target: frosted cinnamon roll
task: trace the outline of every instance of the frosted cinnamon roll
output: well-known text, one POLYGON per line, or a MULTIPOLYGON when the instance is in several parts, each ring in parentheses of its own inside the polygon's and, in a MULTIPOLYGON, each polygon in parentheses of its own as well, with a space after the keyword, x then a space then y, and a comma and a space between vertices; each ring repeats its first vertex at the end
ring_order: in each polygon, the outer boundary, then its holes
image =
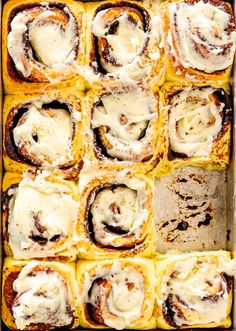
POLYGON ((99 328, 105 328, 109 327, 119 330, 126 328, 131 329, 148 329, 155 328, 155 321, 152 316, 154 300, 154 289, 153 285, 154 281, 154 269, 153 261, 149 260, 135 259, 120 259, 122 260, 95 262, 78 262, 77 267, 77 278, 79 289, 79 294, 82 299, 80 306, 80 322, 82 327, 99 328))
POLYGON ((50 177, 44 173, 34 176, 29 174, 22 179, 19 175, 7 173, 4 178, 3 189, 4 193, 3 204, 4 232, 5 248, 6 254, 18 259, 43 258, 47 257, 70 260, 75 258, 75 250, 74 246, 77 242, 76 231, 76 227, 78 212, 78 205, 76 201, 76 192, 72 182, 63 181, 55 177, 50 177))
POLYGON ((157 121, 158 116, 157 109, 157 101, 153 93, 143 91, 129 91, 131 92, 109 93, 101 95, 99 99, 94 105, 91 122, 93 130, 96 139, 98 150, 100 146, 100 154, 105 154, 103 157, 105 156, 122 160, 137 162, 141 162, 153 156, 155 147, 155 141, 157 121))
MULTIPOLYGON (((122 257, 134 255, 149 256, 154 252, 154 232, 152 202, 152 189, 147 178, 139 176, 106 175, 100 175, 96 172, 84 187, 80 183, 80 197, 81 209, 79 213, 78 231, 80 238, 78 245, 78 251, 81 257, 88 259, 110 257, 122 257)), ((81 172, 81 181, 87 175, 81 172)))
POLYGON ((163 6, 165 14, 166 32, 167 44, 169 53, 170 67, 166 69, 167 76, 167 80, 173 80, 186 79, 202 81, 216 81, 220 80, 225 81, 229 80, 230 70, 234 59, 236 35, 233 13, 229 3, 219 0, 212 0, 208 1, 202 0, 182 0, 168 2, 163 6))
POLYGON ((107 1, 101 5, 99 4, 86 4, 88 15, 89 28, 91 32, 90 38, 87 43, 88 54, 87 55, 87 62, 102 83, 111 80, 121 80, 141 81, 159 86, 162 82, 164 77, 163 62, 163 49, 160 45, 161 41, 161 20, 156 18, 161 13, 152 11, 144 5, 134 1, 130 2, 122 1, 117 3, 107 1))
POLYGON ((52 1, 42 2, 24 1, 19 5, 17 2, 6 5, 4 17, 7 17, 7 27, 3 34, 5 48, 6 74, 6 87, 10 89, 6 92, 15 92, 37 90, 37 88, 52 84, 55 88, 57 83, 73 78, 73 66, 77 64, 82 64, 82 55, 83 41, 81 37, 83 30, 82 21, 83 6, 72 2, 60 2, 52 1), (14 87, 10 87, 11 79, 18 90, 14 90, 14 87))
POLYGON ((121 7, 113 7, 99 10, 94 18, 92 25, 92 32, 97 40, 97 49, 99 56, 99 64, 102 70, 108 73, 116 71, 120 67, 130 63, 130 62, 134 61, 135 57, 143 53, 146 46, 147 38, 146 33, 148 29, 148 13, 140 7, 127 4, 127 6, 121 7), (135 40, 129 39, 130 34, 135 40))
POLYGON ((63 264, 52 262, 39 262, 33 261, 28 263, 7 258, 4 263, 3 276, 3 319, 7 326, 15 330, 49 330, 63 327, 70 328, 78 326, 78 318, 76 308, 77 303, 76 294, 75 268, 74 264, 63 264))
POLYGON ((233 278, 236 271, 235 266, 235 261, 230 259, 230 253, 225 251, 219 251, 215 252, 193 253, 182 255, 173 255, 161 260, 157 260, 156 266, 157 268, 157 294, 156 299, 157 305, 156 309, 157 327, 168 329, 197 328, 228 328, 231 324, 230 314, 232 302, 233 278))
POLYGON ((81 131, 80 94, 78 93, 72 95, 68 92, 65 91, 61 92, 54 92, 43 95, 37 95, 31 96, 27 95, 19 96, 7 96, 4 105, 4 161, 6 170, 19 172, 23 172, 29 168, 60 168, 68 177, 73 177, 72 165, 75 169, 77 164, 78 172, 82 162, 81 160, 82 156, 83 146, 80 135, 81 131))
POLYGON ((125 168, 136 167, 142 164, 144 172, 152 169, 159 161, 159 154, 161 154, 161 149, 158 143, 160 140, 159 133, 160 129, 158 125, 159 117, 159 94, 140 88, 127 87, 125 88, 115 88, 109 92, 105 90, 91 90, 88 95, 86 109, 83 119, 84 123, 84 132, 86 143, 87 154, 90 159, 100 162, 104 166, 108 167, 125 168))
POLYGON ((184 86, 173 85, 168 83, 163 86, 166 110, 168 113, 167 125, 169 141, 169 154, 168 158, 177 166, 182 165, 185 161, 190 165, 203 165, 209 168, 225 168, 229 162, 230 150, 230 133, 231 127, 232 105, 231 98, 223 88, 184 86))

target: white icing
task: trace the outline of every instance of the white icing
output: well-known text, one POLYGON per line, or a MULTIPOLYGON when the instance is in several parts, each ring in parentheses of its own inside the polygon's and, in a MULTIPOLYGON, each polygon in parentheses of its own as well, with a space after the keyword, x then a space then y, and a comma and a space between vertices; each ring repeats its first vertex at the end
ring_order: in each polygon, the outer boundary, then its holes
POLYGON ((73 135, 71 123, 71 117, 69 112, 63 109, 55 109, 43 110, 42 108, 43 102, 35 101, 28 106, 28 110, 22 117, 23 123, 17 125, 13 130, 13 135, 16 146, 25 149, 28 155, 45 165, 51 164, 56 165, 63 165, 73 160, 73 157, 71 149, 72 135, 73 135), (37 136, 37 141, 32 137, 37 136))
MULTIPOLYGON (((107 24, 106 17, 109 13, 109 9, 98 11, 92 23, 92 32, 96 37, 101 38, 105 38, 109 46, 109 54, 111 58, 115 59, 118 66, 122 66, 133 61, 135 57, 140 55, 144 48, 147 37, 140 21, 137 25, 130 21, 129 17, 126 13, 122 14, 117 18, 107 24), (118 22, 118 26, 116 32, 113 34, 109 34, 109 28, 114 22, 118 22)), ((112 72, 117 70, 117 66, 113 65, 105 60, 101 59, 102 67, 108 72, 112 72)))
POLYGON ((61 275, 54 270, 51 272, 46 272, 45 270, 35 271, 34 269, 41 266, 39 262, 30 262, 23 268, 13 284, 13 288, 17 297, 12 307, 13 313, 17 328, 22 330, 23 329, 31 324, 43 323, 52 325, 54 327, 59 327, 69 325, 72 321, 72 317, 68 310, 70 295, 65 282, 61 275))
POLYGON ((46 7, 41 7, 38 14, 32 19, 32 14, 34 9, 26 10, 20 12, 15 16, 11 22, 11 30, 8 36, 8 50, 10 55, 14 62, 16 69, 22 73, 24 77, 28 77, 31 75, 33 66, 41 66, 41 64, 50 67, 56 66, 62 64, 69 64, 74 61, 76 56, 74 46, 78 41, 78 37, 76 34, 76 22, 74 17, 66 6, 63 13, 69 15, 68 23, 62 26, 60 21, 57 21, 56 13, 46 7), (30 48, 25 55, 25 36, 28 36, 29 41, 38 58, 38 62, 33 58, 32 49, 30 48))
POLYGON ((181 301, 178 301, 178 306, 183 313, 183 317, 180 317, 174 309, 174 321, 179 326, 183 325, 206 324, 206 325, 212 322, 219 323, 229 314, 227 313, 229 298, 226 281, 222 278, 221 273, 226 273, 229 271, 228 275, 232 276, 235 275, 235 268, 232 270, 232 263, 220 257, 210 255, 203 257, 190 257, 184 260, 175 262, 174 266, 171 270, 172 276, 168 275, 162 279, 163 283, 161 296, 159 304, 165 301, 170 294, 180 298, 181 301), (215 300, 212 300, 211 295, 215 296, 215 300))
POLYGON ((126 187, 117 187, 112 190, 108 188, 103 190, 99 193, 97 195, 91 207, 91 211, 94 217, 96 223, 102 224, 105 223, 112 226, 119 226, 122 230, 127 231, 131 230, 134 221, 138 210, 137 201, 137 193, 134 191, 126 187), (119 213, 118 210, 116 216, 116 211, 112 212, 112 204, 118 208, 119 208, 119 213))
POLYGON ((66 27, 65 31, 61 29, 59 24, 53 23, 46 23, 42 25, 42 23, 38 21, 34 21, 29 28, 29 40, 41 63, 42 63, 49 67, 55 64, 69 62, 73 61, 74 57, 74 50, 73 52, 74 44, 74 33, 72 24, 71 20, 66 27))
POLYGON ((189 4, 185 2, 176 3, 172 3, 168 5, 169 10, 170 28, 171 32, 169 30, 167 41, 171 48, 171 55, 186 68, 190 67, 199 70, 210 73, 227 68, 232 64, 235 50, 235 44, 236 36, 234 26, 231 26, 230 20, 231 16, 223 10, 223 7, 215 6, 210 3, 201 0, 193 4, 189 4), (234 29, 230 32, 225 29, 230 26, 234 29), (175 47, 173 44, 171 36, 171 33, 175 42, 175 47))
POLYGON ((85 298, 87 298, 87 302, 89 302, 96 307, 99 296, 104 308, 102 314, 104 321, 106 325, 119 330, 129 327, 136 320, 140 317, 144 299, 144 280, 142 274, 132 267, 126 267, 124 268, 120 262, 113 262, 112 266, 108 268, 102 267, 98 269, 95 276, 91 279, 88 274, 85 274, 86 283, 84 288, 85 298), (92 286, 93 282, 97 278, 101 278, 107 280, 109 284, 111 284, 112 288, 109 292, 106 298, 107 291, 98 287, 96 283, 92 286), (91 293, 89 296, 87 291, 92 287, 91 293))
POLYGON ((214 140, 220 132, 222 128, 222 118, 221 113, 224 107, 223 103, 214 102, 214 97, 211 95, 217 90, 209 87, 210 88, 194 89, 188 88, 182 91, 173 97, 170 104, 169 109, 168 127, 171 150, 175 152, 182 153, 189 157, 194 156, 208 156, 212 149, 212 144, 214 140))
MULTIPOLYGON (((105 58, 101 57, 100 61, 103 67, 107 72, 106 77, 102 77, 102 85, 109 90, 112 85, 112 81, 119 81, 123 84, 127 84, 136 86, 137 81, 142 82, 144 87, 149 86, 148 84, 150 79, 151 78, 152 84, 156 84, 163 74, 163 66, 152 78, 151 75, 153 68, 159 65, 160 53, 159 47, 163 48, 162 37, 162 26, 160 16, 155 14, 149 10, 150 18, 148 30, 144 32, 140 18, 136 18, 138 22, 136 26, 126 18, 130 15, 127 13, 122 13, 115 20, 108 16, 110 9, 99 11, 95 17, 91 25, 92 33, 99 38, 103 39, 102 43, 107 43, 109 48, 109 55, 110 59, 106 60, 105 58), (114 21, 119 21, 119 26, 116 33, 105 35, 111 25, 114 21), (115 66, 110 60, 113 56, 119 66, 115 66)), ((86 78, 91 82, 97 81, 95 76, 86 69, 86 78)), ((98 68, 97 63, 93 62, 92 64, 93 68, 98 68)), ((101 79, 99 72, 97 75, 101 79)))
POLYGON ((26 176, 19 184, 18 188, 15 189, 14 194, 10 201, 10 208, 8 220, 9 222, 8 228, 9 242, 14 258, 19 259, 27 259, 35 257, 43 257, 52 256, 72 247, 75 243, 76 239, 76 226, 78 210, 78 205, 69 194, 68 187, 56 182, 51 182, 46 179, 45 174, 38 174, 34 180, 26 176), (42 245, 32 239, 32 235, 42 237, 48 240, 42 245), (53 237, 59 235, 61 236, 55 241, 50 241, 53 237))
POLYGON ((104 246, 121 247, 125 247, 128 238, 129 245, 134 245, 141 242, 146 234, 142 230, 143 226, 148 219, 150 212, 145 207, 146 195, 145 184, 136 178, 128 179, 123 177, 113 181, 110 185, 125 184, 125 187, 119 186, 115 188, 103 188, 97 195, 93 195, 90 202, 91 206, 93 229, 96 241, 104 246), (106 230, 106 225, 117 228, 117 227, 126 232, 125 235, 116 234, 106 230))
POLYGON ((109 144, 106 148, 107 152, 110 156, 129 161, 140 162, 146 157, 151 156, 154 151, 155 145, 155 136, 156 136, 154 124, 158 117, 157 108, 157 102, 153 93, 137 89, 128 92, 105 94, 100 98, 104 106, 98 106, 94 107, 92 119, 92 124, 93 128, 97 128, 106 126, 110 129, 104 134, 109 144), (146 134, 140 140, 139 138, 144 129, 146 134))

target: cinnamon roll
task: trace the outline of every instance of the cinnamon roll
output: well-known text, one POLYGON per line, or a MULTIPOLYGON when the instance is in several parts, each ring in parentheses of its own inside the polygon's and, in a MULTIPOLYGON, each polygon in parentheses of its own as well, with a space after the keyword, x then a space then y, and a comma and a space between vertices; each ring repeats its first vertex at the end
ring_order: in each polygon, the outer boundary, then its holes
POLYGON ((170 255, 161 259, 157 259, 156 266, 157 279, 156 280, 156 306, 155 313, 157 320, 157 327, 165 329, 202 328, 229 328, 231 324, 230 314, 232 302, 233 281, 236 270, 235 261, 231 260, 230 253, 225 251, 217 251, 215 252, 192 253, 181 255, 170 255))
POLYGON ((186 163, 190 165, 202 166, 208 169, 225 169, 229 162, 230 148, 232 105, 231 99, 225 89, 217 87, 184 85, 183 84, 175 85, 171 83, 165 83, 162 89, 164 93, 164 103, 167 120, 167 132, 169 143, 168 159, 174 167, 182 166, 186 163))
POLYGON ((124 329, 138 329, 142 330, 155 329, 156 324, 153 316, 154 300, 154 293, 155 273, 153 261, 145 259, 136 258, 132 259, 123 259, 97 262, 91 261, 77 261, 77 280, 79 288, 79 295, 82 299, 79 308, 80 326, 87 328, 102 329, 107 327, 119 330, 124 329))
POLYGON ((179 0, 175 1, 168 1, 162 5, 165 35, 168 57, 166 69, 166 79, 170 81, 178 81, 185 80, 189 81, 209 82, 217 81, 227 82, 229 79, 235 51, 235 24, 231 5, 227 2, 219 0, 179 0))
POLYGON ((3 16, 5 20, 5 24, 3 24, 3 76, 6 93, 37 92, 46 88, 54 89, 75 86, 82 89, 84 88, 84 81, 82 77, 75 74, 74 66, 83 65, 84 61, 84 25, 82 16, 84 12, 84 8, 82 4, 71 1, 59 1, 52 0, 44 2, 36 2, 32 0, 24 0, 20 3, 17 1, 8 2, 5 6, 3 16))
POLYGON ((75 263, 39 262, 33 261, 29 262, 17 261, 10 258, 6 258, 4 263, 3 272, 2 303, 2 317, 4 322, 10 329, 17 330, 49 330, 64 327, 67 329, 75 328, 79 325, 78 318, 78 312, 77 287, 75 275, 75 263))
POLYGON ((29 169, 44 168, 57 168, 65 178, 69 179, 77 176, 82 164, 82 160, 83 146, 81 134, 81 108, 80 103, 81 95, 76 89, 72 95, 69 91, 50 92, 42 95, 38 95, 6 96, 4 106, 4 164, 7 171, 17 172, 21 173, 29 169))
POLYGON ((28 173, 23 176, 10 173, 6 173, 3 180, 3 233, 5 250, 6 254, 18 259, 46 258, 67 261, 74 260, 76 256, 75 246, 77 242, 76 226, 78 214, 77 192, 73 182, 65 181, 44 172, 36 175, 28 173))
POLYGON ((132 1, 106 1, 101 4, 99 2, 86 4, 87 14, 88 20, 87 25, 88 37, 86 45, 87 53, 86 64, 90 66, 93 72, 88 78, 88 82, 105 85, 116 82, 130 82, 141 83, 145 86, 155 88, 164 82, 164 49, 161 41, 161 23, 159 7, 154 9, 149 8, 143 3, 132 1))
POLYGON ((79 180, 79 199, 81 207, 79 211, 78 230, 79 237, 78 248, 79 257, 87 259, 95 259, 112 258, 134 256, 151 256, 155 251, 155 233, 153 221, 153 197, 152 184, 147 177, 139 175, 134 176, 130 174, 99 172, 90 168, 82 171, 79 180))
POLYGON ((140 88, 135 88, 130 86, 125 88, 114 88, 108 92, 104 89, 100 90, 92 90, 88 93, 83 115, 85 143, 86 147, 86 157, 99 163, 104 167, 110 169, 122 169, 126 168, 139 169, 142 164, 143 172, 149 172, 159 163, 162 152, 161 133, 161 128, 159 125, 159 94, 140 88))

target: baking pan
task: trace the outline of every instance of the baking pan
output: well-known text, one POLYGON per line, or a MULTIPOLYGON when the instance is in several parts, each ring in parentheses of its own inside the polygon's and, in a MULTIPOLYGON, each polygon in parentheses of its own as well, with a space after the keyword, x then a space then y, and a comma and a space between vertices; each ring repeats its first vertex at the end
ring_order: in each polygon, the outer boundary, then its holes
MULTIPOLYGON (((226 176, 226 194, 225 198, 226 202, 226 218, 227 222, 226 227, 228 231, 228 239, 226 243, 226 249, 231 251, 235 259, 236 257, 236 198, 236 163, 235 159, 236 153, 236 121, 235 116, 233 116, 232 135, 231 160, 227 171, 225 172, 226 176)), ((232 313, 233 322, 232 327, 228 330, 232 330, 236 331, 236 283, 234 289, 234 298, 232 313)), ((234 62, 234 69, 233 71, 235 75, 234 79, 232 81, 232 93, 234 100, 234 109, 236 109, 236 66, 234 62)), ((0 81, 0 106, 2 110, 3 98, 3 91, 2 78, 0 81)), ((2 164, 2 158, 1 156, 0 167, 0 180, 2 180, 3 169, 2 164)), ((10 330, 0 321, 0 330, 10 330)), ((0 265, 2 270, 2 249, 0 249, 0 265)), ((2 14, 2 7, 6 1, 0 0, 0 9, 2 14)), ((2 142, 2 116, 1 118, 0 138, 2 142)), ((234 10, 236 15, 236 0, 234 3, 234 10)), ((2 236, 0 236, 0 243, 2 248, 2 236)), ((2 143, 0 152, 2 157, 2 143)), ((0 75, 1 73, 1 62, 0 64, 0 75)), ((190 329, 193 330, 202 330, 200 329, 190 329)), ((0 34, 1 32, 1 23, 0 25, 0 34)), ((1 55, 1 48, 0 50, 0 57, 1 55)), ((83 0, 88 1, 90 0, 83 0)))

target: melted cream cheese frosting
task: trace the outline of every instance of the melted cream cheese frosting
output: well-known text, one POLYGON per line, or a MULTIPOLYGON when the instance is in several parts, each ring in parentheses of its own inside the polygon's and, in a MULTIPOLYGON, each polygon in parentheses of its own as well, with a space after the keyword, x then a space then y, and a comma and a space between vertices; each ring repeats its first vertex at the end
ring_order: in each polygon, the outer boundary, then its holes
POLYGON ((96 308, 96 303, 100 300, 105 303, 106 308, 104 311, 102 316, 106 325, 119 330, 129 327, 132 323, 140 317, 144 300, 144 280, 142 274, 132 267, 122 267, 121 263, 115 261, 110 268, 101 267, 97 269, 97 275, 91 279, 89 279, 89 275, 85 273, 85 278, 86 280, 84 289, 85 301, 95 306, 96 308), (99 290, 99 286, 96 282, 97 278, 105 279, 112 287, 107 296, 105 294, 104 290, 99 290), (88 294, 89 289, 91 290, 90 294, 88 294))
POLYGON ((104 94, 100 99, 102 102, 102 106, 95 106, 94 108, 91 122, 93 128, 99 128, 103 126, 110 128, 105 134, 105 135, 109 145, 106 151, 110 156, 129 161, 141 162, 146 157, 150 156, 154 152, 155 144, 155 133, 154 124, 158 117, 157 106, 157 101, 153 93, 138 89, 133 91, 118 93, 104 94), (144 132, 144 136, 140 138, 143 132, 144 132))
POLYGON ((47 6, 47 3, 43 4, 39 7, 39 14, 34 16, 33 15, 33 10, 25 10, 18 13, 11 22, 11 30, 8 36, 8 51, 14 63, 17 70, 21 72, 24 77, 28 77, 31 75, 33 66, 36 62, 45 66, 52 68, 62 64, 69 64, 73 62, 76 56, 75 51, 75 46, 78 42, 78 37, 76 34, 76 21, 70 10, 66 7, 63 8, 64 15, 68 16, 68 23, 63 27, 57 18, 56 13, 47 6), (25 46, 25 38, 29 39, 30 47, 27 51, 25 46), (34 60, 32 48, 36 55, 34 60), (28 52, 26 57, 23 52, 28 52))
POLYGON ((76 237, 75 232, 75 226, 77 221, 78 205, 72 198, 68 191, 68 187, 60 183, 47 181, 44 174, 39 174, 34 180, 29 177, 25 177, 13 191, 13 195, 9 204, 8 230, 9 238, 9 242, 14 258, 19 259, 27 259, 35 257, 44 257, 51 256, 70 248, 75 244, 76 237))
POLYGON ((13 314, 17 328, 22 330, 26 327, 32 324, 39 324, 37 323, 49 324, 54 327, 60 327, 70 325, 73 318, 69 312, 68 308, 70 295, 68 291, 64 280, 61 275, 54 270, 40 270, 34 271, 35 268, 40 267, 40 263, 36 262, 30 262, 22 269, 19 275, 13 284, 13 288, 16 293, 16 298, 12 307, 13 314))
POLYGON ((171 270, 171 275, 168 275, 163 278, 162 290, 160 303, 163 303, 171 294, 176 299, 177 307, 173 309, 175 322, 178 326, 200 324, 206 325, 213 322, 219 323, 228 316, 229 295, 227 286, 227 282, 223 275, 225 273, 229 276, 235 276, 235 267, 231 261, 227 261, 220 257, 214 256, 208 256, 200 258, 192 257, 175 262, 174 266, 171 270), (179 309, 184 314, 179 314, 179 309))
MULTIPOLYGON (((110 8, 98 11, 91 24, 92 33, 97 39, 99 47, 99 59, 94 58, 91 63, 91 67, 95 72, 94 77, 99 75, 99 80, 102 81, 102 86, 110 88, 110 82, 114 79, 119 81, 123 84, 135 84, 142 81, 143 86, 148 86, 149 79, 155 85, 163 75, 163 67, 160 65, 161 61, 161 50, 164 46, 161 42, 162 28, 162 23, 160 19, 160 15, 155 13, 150 10, 145 13, 145 7, 134 9, 131 5, 130 8, 122 7, 119 13, 119 8, 110 8), (158 65, 160 70, 156 71, 152 76, 152 72, 158 65), (101 72, 101 66, 107 73, 101 72)), ((85 76, 91 81, 96 79, 90 74, 85 76)))
POLYGON ((105 38, 109 46, 109 56, 114 59, 117 65, 118 66, 114 65, 108 61, 103 61, 101 58, 102 65, 105 70, 110 73, 119 69, 119 66, 122 66, 132 62, 135 58, 141 54, 144 48, 147 36, 143 29, 141 22, 135 23, 130 20, 128 15, 125 13, 122 14, 114 21, 117 26, 116 32, 111 34, 109 32, 110 24, 109 26, 104 18, 109 11, 109 9, 105 9, 107 10, 102 10, 97 13, 92 23, 92 32, 96 37, 101 38, 105 38))
POLYGON ((144 223, 148 220, 150 213, 145 207, 145 203, 147 198, 148 193, 145 189, 145 184, 135 178, 130 181, 123 177, 122 179, 111 184, 112 186, 101 190, 95 197, 94 193, 90 202, 90 210, 92 214, 92 223, 96 241, 105 246, 110 245, 114 247, 125 247, 127 243, 135 245, 136 241, 139 242, 144 239, 145 234, 143 234, 142 230, 144 223), (122 231, 126 234, 123 235, 119 234, 114 230, 114 232, 106 230, 109 226, 122 231))
POLYGON ((173 97, 168 108, 169 110, 168 127, 171 150, 175 152, 182 153, 189 157, 194 156, 208 156, 212 149, 212 142, 216 139, 222 128, 222 112, 224 108, 224 103, 217 103, 213 94, 217 90, 210 87, 209 88, 195 89, 188 88, 182 91, 173 97))
POLYGON ((233 61, 235 50, 236 34, 234 25, 231 21, 231 15, 224 11, 223 7, 214 5, 211 3, 200 0, 192 4, 183 1, 179 3, 172 3, 168 5, 169 11, 170 28, 167 40, 171 49, 171 55, 173 55, 177 65, 179 61, 186 69, 190 67, 208 73, 212 73, 216 71, 225 69, 231 65, 233 61))
POLYGON ((21 118, 21 122, 13 129, 13 136, 16 146, 25 150, 28 155, 39 161, 44 165, 54 165, 56 166, 63 165, 73 160, 73 157, 71 149, 72 139, 73 132, 71 122, 71 116, 69 112, 63 109, 50 109, 44 110, 42 107, 44 102, 36 101, 30 104, 26 113, 25 112, 21 118))

